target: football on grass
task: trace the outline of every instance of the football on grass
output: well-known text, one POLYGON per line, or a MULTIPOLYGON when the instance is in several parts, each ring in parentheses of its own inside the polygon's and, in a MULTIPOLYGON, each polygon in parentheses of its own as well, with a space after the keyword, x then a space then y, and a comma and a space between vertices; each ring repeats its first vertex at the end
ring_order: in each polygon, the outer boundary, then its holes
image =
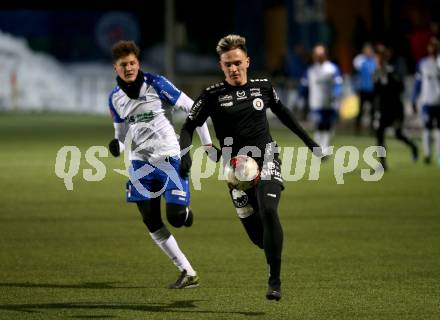
POLYGON ((248 156, 244 155, 239 155, 232 158, 225 166, 224 171, 224 175, 228 183, 235 188, 241 190, 246 190, 251 188, 258 182, 259 178, 259 168, 257 162, 252 158, 248 156))

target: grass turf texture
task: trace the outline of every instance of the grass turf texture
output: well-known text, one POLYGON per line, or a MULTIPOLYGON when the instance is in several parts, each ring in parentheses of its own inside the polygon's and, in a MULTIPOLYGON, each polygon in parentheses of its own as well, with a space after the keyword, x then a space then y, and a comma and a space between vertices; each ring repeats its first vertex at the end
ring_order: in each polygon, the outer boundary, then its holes
MULTIPOLYGON (((178 277, 177 270, 151 240, 134 205, 125 203, 124 192, 126 179, 112 170, 124 167, 122 159, 101 158, 107 169, 106 177, 100 182, 87 182, 82 177, 82 169, 92 168, 84 159, 85 152, 92 145, 106 145, 113 135, 110 117, 53 114, 0 114, 0 319, 315 319, 439 319, 440 283, 440 199, 439 195, 440 167, 411 163, 409 151, 394 140, 389 140, 389 170, 380 182, 362 182, 359 169, 369 167, 361 162, 357 170, 345 176, 345 184, 337 185, 333 176, 332 160, 322 165, 320 181, 287 182, 279 210, 284 230, 284 244, 282 274, 284 298, 279 302, 269 302, 264 298, 267 272, 263 253, 251 244, 236 216, 223 182, 212 179, 202 181, 203 191, 192 191, 192 207, 195 213, 195 224, 189 229, 170 229, 200 275, 201 285, 198 289, 169 290, 164 287, 178 277), (77 145, 82 153, 80 171, 73 180, 74 190, 69 192, 54 172, 55 158, 58 150, 65 145, 77 145)), ((376 141, 370 137, 353 137, 340 134, 335 137, 335 145, 355 145, 362 149, 376 141)), ((281 146, 300 144, 288 131, 280 128, 272 131, 281 146)))

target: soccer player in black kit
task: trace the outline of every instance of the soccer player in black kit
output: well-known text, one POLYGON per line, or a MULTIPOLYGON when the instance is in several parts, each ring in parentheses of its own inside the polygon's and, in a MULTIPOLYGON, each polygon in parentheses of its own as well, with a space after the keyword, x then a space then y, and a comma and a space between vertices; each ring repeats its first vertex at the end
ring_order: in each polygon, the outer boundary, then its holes
MULTIPOLYGON (((266 110, 270 109, 281 121, 285 125, 301 138, 306 145, 318 156, 322 156, 321 149, 299 125, 290 111, 283 106, 269 81, 265 79, 248 79, 247 72, 250 62, 245 43, 245 38, 237 35, 229 35, 219 40, 216 50, 220 59, 220 64, 225 76, 225 80, 209 87, 195 101, 187 119, 182 128, 180 136, 180 145, 182 150, 190 146, 195 128, 201 125, 211 116, 216 135, 222 148, 227 147, 232 149, 231 157, 236 156, 243 147, 260 151, 260 155, 248 152, 243 152, 256 160, 260 167, 261 179, 253 188, 245 191, 230 188, 230 193, 240 219, 249 237, 253 243, 264 250, 269 269, 268 289, 266 295, 266 299, 278 301, 281 297, 281 287, 280 274, 283 239, 283 233, 277 211, 283 184, 278 156, 276 152, 276 146, 270 134, 268 121, 266 115, 266 110)), ((188 174, 192 162, 188 152, 182 158, 180 169, 181 173, 188 174)))

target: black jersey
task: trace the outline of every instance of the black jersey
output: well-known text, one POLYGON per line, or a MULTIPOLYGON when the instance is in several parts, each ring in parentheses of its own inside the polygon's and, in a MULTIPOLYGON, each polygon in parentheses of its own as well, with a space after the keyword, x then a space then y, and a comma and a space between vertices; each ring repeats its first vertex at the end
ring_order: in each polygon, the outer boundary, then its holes
POLYGON ((224 81, 211 86, 205 89, 198 99, 195 100, 193 107, 188 117, 198 126, 204 123, 211 116, 216 135, 223 148, 225 138, 230 137, 234 138, 232 147, 234 156, 242 148, 246 146, 256 146, 263 152, 267 144, 273 141, 270 133, 268 120, 266 114, 268 108, 275 112, 282 107, 282 106, 270 82, 266 79, 252 79, 242 86, 232 86, 224 81))
POLYGON ((271 84, 267 79, 252 79, 242 86, 232 86, 224 81, 206 88, 194 104, 185 123, 182 128, 180 144, 182 150, 190 145, 195 127, 203 124, 211 116, 216 135, 222 148, 225 146, 225 138, 232 138, 234 143, 226 145, 232 147, 232 157, 243 152, 242 148, 257 147, 261 152, 259 157, 254 154, 248 148, 244 153, 261 160, 264 156, 265 152, 276 153, 270 131, 266 112, 269 108, 280 120, 284 124, 302 139, 305 144, 311 149, 319 146, 309 136, 298 123, 291 112, 283 106, 271 84), (265 149, 269 144, 270 148, 265 149))

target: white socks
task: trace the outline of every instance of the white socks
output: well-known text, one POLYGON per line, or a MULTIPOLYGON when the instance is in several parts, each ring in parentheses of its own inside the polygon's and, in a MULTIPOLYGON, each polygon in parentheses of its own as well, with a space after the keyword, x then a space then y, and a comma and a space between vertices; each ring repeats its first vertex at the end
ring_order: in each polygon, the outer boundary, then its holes
POLYGON ((432 140, 431 139, 430 133, 431 135, 431 130, 427 129, 424 129, 422 134, 423 150, 425 157, 430 157, 431 153, 431 140, 432 141, 434 142, 435 154, 437 159, 440 155, 440 130, 438 129, 434 129, 432 133, 433 133, 433 135, 432 140))
POLYGON ((174 237, 164 225, 162 228, 150 234, 152 239, 173 262, 177 267, 181 271, 186 270, 189 276, 196 276, 196 271, 192 267, 186 257, 180 249, 174 237))
POLYGON ((440 153, 440 129, 434 129, 434 136, 435 152, 437 153, 435 153, 437 160, 438 161, 439 161, 440 153))
POLYGON ((323 150, 327 150, 328 146, 329 147, 331 136, 332 135, 331 131, 316 131, 314 135, 314 138, 317 143, 321 146, 323 150))

